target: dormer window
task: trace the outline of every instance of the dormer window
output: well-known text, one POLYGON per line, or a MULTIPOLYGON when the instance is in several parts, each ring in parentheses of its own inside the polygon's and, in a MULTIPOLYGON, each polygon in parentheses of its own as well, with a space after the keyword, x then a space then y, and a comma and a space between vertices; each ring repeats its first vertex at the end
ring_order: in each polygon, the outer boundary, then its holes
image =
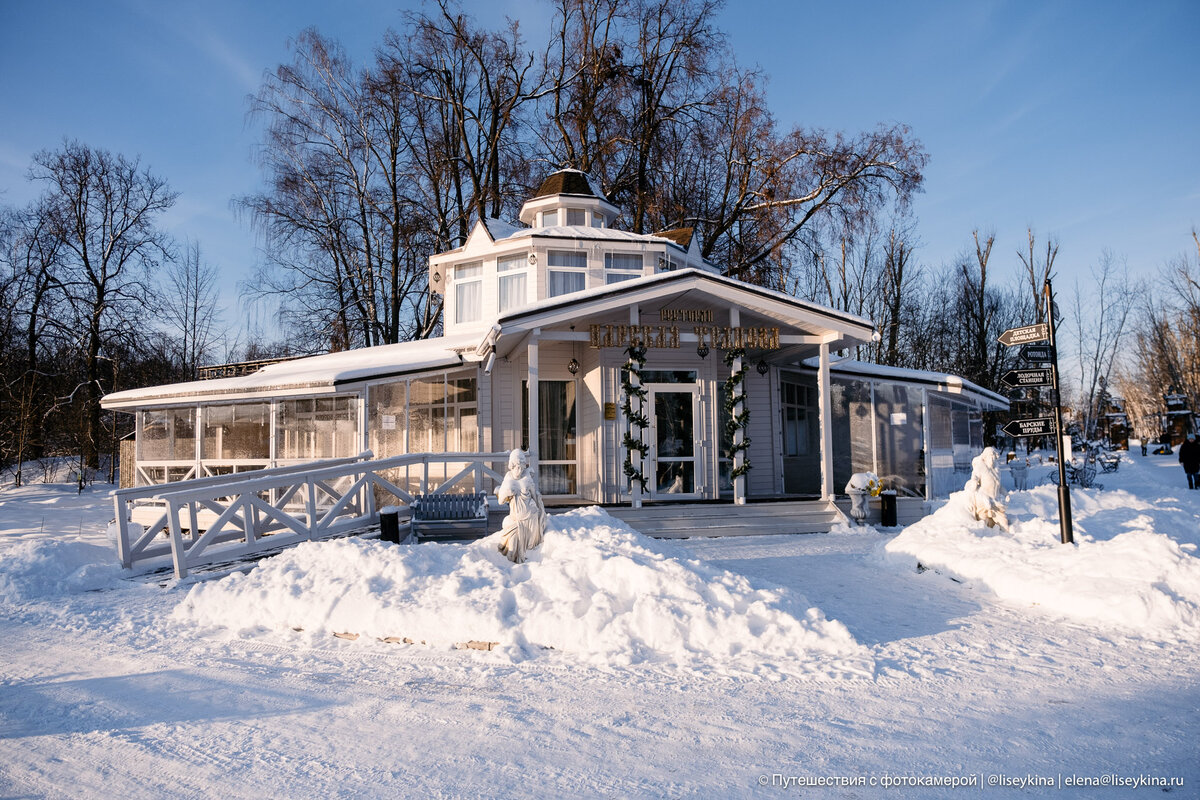
POLYGON ((643 273, 643 256, 639 253, 605 253, 605 284, 610 284, 641 277, 643 273))
POLYGON ((454 269, 455 299, 455 324, 474 322, 482 319, 482 262, 474 262, 469 264, 458 265, 454 269))
POLYGON ((547 296, 552 297, 585 290, 586 286, 587 255, 584 251, 575 251, 551 250, 547 252, 548 266, 547 272, 548 288, 547 296))

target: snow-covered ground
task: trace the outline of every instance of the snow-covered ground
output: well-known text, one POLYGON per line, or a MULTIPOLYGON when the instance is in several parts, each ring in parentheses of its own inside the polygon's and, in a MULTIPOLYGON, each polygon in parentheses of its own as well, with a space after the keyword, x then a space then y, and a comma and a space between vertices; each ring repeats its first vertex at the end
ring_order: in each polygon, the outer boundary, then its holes
POLYGON ((1200 657, 1200 492, 1188 492, 1174 457, 1131 457, 1096 490, 1073 491, 1076 546, 1060 546, 1055 489, 1046 487, 1010 495, 1011 533, 985 528, 964 515, 957 501, 901 532, 843 528, 827 535, 650 541, 595 508, 555 516, 544 546, 517 568, 492 551, 495 542, 409 547, 355 540, 303 545, 229 577, 180 582, 122 578, 105 531, 112 512, 104 485, 77 495, 73 486, 52 484, 0 489, 0 797, 289 797, 947 797, 965 790, 995 796, 1200 797, 1200 657))

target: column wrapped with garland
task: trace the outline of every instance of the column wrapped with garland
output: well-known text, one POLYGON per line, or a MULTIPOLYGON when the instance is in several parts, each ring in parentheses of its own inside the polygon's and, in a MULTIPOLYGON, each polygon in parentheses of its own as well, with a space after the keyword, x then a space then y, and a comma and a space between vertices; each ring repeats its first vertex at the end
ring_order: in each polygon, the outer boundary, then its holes
POLYGON ((725 409, 728 415, 726 429, 731 445, 727 455, 731 462, 731 479, 735 480, 747 474, 751 468, 748 451, 751 440, 746 433, 748 429, 750 413, 745 404, 744 382, 747 371, 743 359, 745 352, 741 347, 727 351, 724 357, 724 363, 731 368, 731 374, 725 381, 725 409), (739 365, 734 369, 735 364, 739 365))
POLYGON ((645 440, 644 432, 649 426, 649 420, 644 411, 647 392, 642 386, 640 376, 646 362, 645 348, 634 345, 626 349, 627 360, 625 369, 622 373, 623 403, 622 409, 628 425, 622 441, 627 452, 623 471, 629 480, 631 494, 636 483, 641 491, 645 490, 647 480, 642 468, 648 445, 645 440), (638 454, 635 462, 634 452, 638 454))

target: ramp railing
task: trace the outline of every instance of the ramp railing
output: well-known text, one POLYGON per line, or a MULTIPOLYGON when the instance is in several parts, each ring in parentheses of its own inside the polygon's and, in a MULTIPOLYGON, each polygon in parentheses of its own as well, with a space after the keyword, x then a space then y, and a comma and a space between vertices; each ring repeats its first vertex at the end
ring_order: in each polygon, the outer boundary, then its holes
POLYGON ((233 560, 299 543, 362 530, 378 525, 378 508, 384 505, 410 505, 416 494, 491 491, 503 478, 503 467, 497 472, 491 465, 507 463, 508 453, 423 453, 369 461, 369 452, 353 458, 296 465, 113 492, 118 530, 117 550, 123 567, 130 569, 170 563, 177 578, 185 578, 191 569, 218 561, 233 560))

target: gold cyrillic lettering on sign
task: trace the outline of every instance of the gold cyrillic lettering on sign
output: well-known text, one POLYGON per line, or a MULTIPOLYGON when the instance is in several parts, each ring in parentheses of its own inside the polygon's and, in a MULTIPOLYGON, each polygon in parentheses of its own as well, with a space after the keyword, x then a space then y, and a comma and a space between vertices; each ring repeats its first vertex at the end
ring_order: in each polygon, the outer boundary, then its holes
POLYGON ((778 327, 721 327, 695 326, 693 332, 697 339, 697 345, 726 350, 738 348, 765 350, 776 350, 780 348, 780 333, 778 327))
POLYGON ((633 346, 661 349, 679 349, 679 330, 677 326, 623 325, 589 325, 589 343, 592 348, 624 347, 633 346))
POLYGON ((710 309, 682 309, 662 308, 660 311, 660 321, 667 322, 688 322, 693 323, 714 321, 714 312, 710 309))

